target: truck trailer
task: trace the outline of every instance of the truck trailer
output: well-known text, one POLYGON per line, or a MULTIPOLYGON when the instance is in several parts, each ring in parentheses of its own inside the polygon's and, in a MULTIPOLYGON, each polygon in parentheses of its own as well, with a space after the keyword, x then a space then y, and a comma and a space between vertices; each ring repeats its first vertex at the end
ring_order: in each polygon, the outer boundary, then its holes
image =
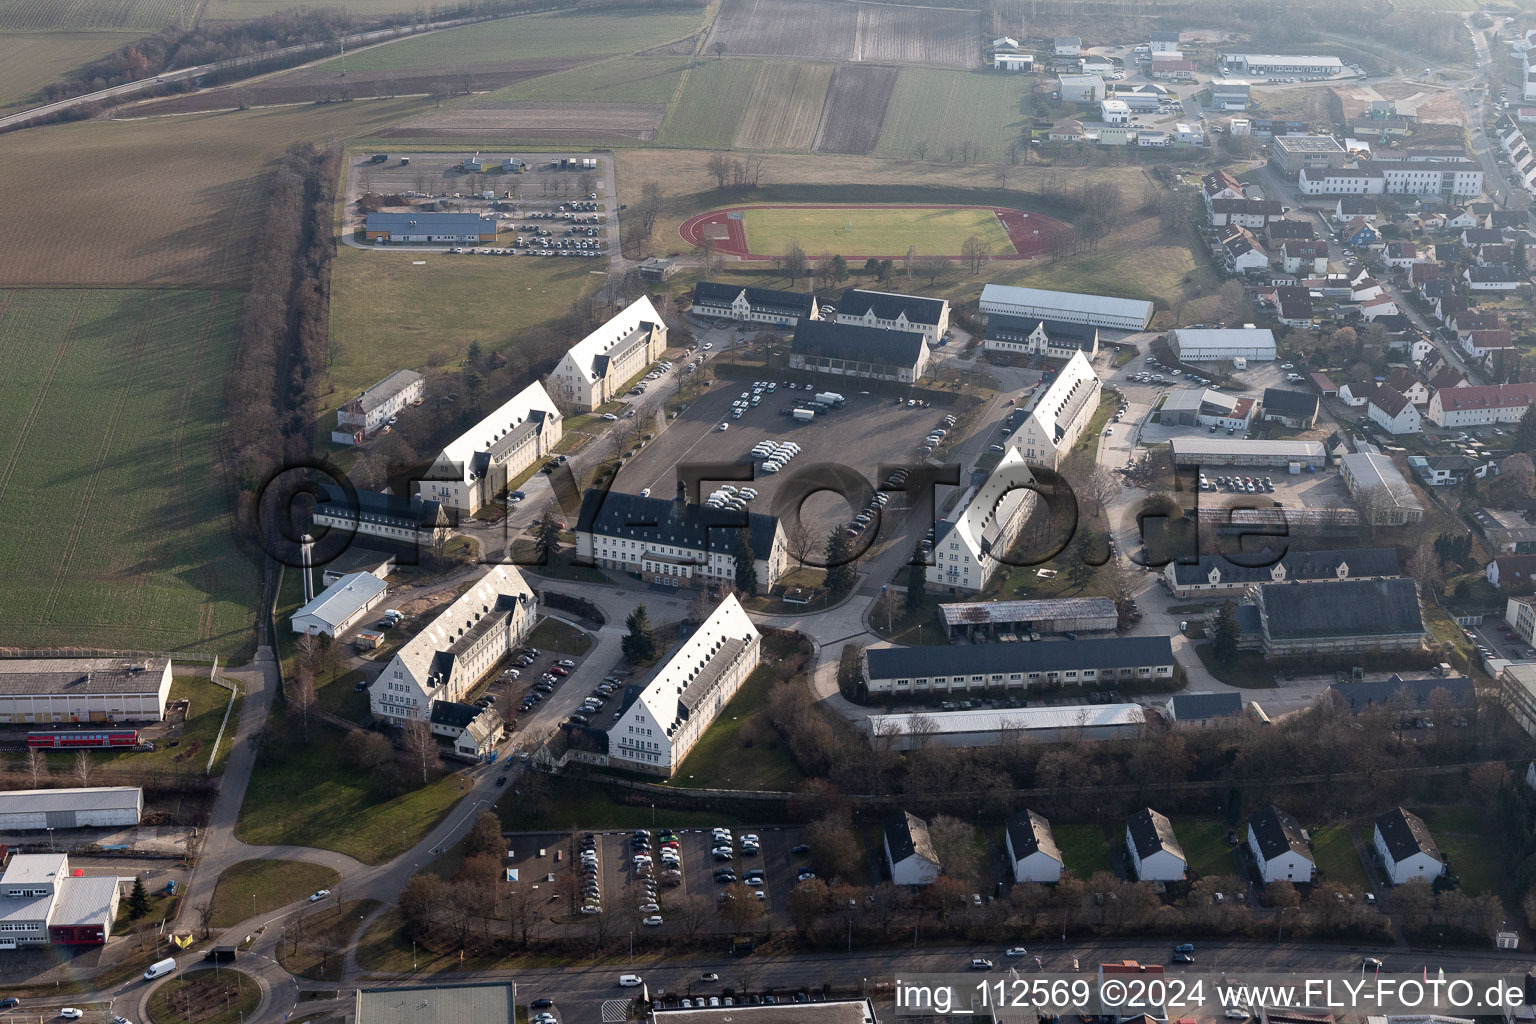
POLYGON ((816 415, 815 410, 804 408, 797 408, 792 411, 792 418, 797 421, 803 423, 812 421, 816 415))
POLYGON ((845 398, 841 394, 829 392, 815 394, 816 402, 828 407, 839 407, 844 404, 845 398))

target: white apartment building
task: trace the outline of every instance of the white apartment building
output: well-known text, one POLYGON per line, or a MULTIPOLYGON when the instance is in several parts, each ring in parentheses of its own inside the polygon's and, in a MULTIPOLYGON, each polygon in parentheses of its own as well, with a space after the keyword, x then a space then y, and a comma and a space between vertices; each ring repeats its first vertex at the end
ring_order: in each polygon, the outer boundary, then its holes
POLYGON ((920 333, 929 347, 936 346, 949 330, 950 306, 948 300, 852 288, 848 288, 841 294, 837 305, 836 319, 838 323, 920 333))
POLYGON ((563 416, 541 384, 535 381, 445 447, 437 456, 423 479, 417 482, 417 493, 422 499, 470 516, 504 489, 508 481, 551 452, 563 435, 563 416))
POLYGON ((1083 351, 1091 360, 1098 352, 1098 329, 1090 325, 1076 324, 1032 318, 1020 318, 998 313, 988 316, 983 345, 984 351, 1009 355, 1038 355, 1064 360, 1070 359, 1077 351, 1083 351))
POLYGON ((1517 423, 1536 399, 1536 383, 1444 388, 1438 390, 1431 396, 1426 416, 1430 422, 1445 428, 1476 426, 1505 423, 1517 423))
POLYGON ((409 370, 399 370, 354 397, 337 410, 337 429, 332 434, 332 442, 343 444, 359 443, 359 433, 365 438, 375 433, 406 407, 422 399, 424 394, 424 377, 419 373, 409 370))
POLYGON ((926 578, 929 587, 955 593, 981 591, 1002 563, 999 559, 1013 544, 1036 504, 1038 494, 1029 488, 1035 481, 1018 449, 1010 445, 987 480, 961 499, 955 512, 938 524, 935 533, 934 564, 928 566, 926 578))
POLYGON ((442 610, 433 621, 401 647, 370 688, 370 706, 373 716, 395 727, 414 719, 429 720, 433 701, 458 702, 505 656, 517 648, 532 628, 537 612, 536 597, 519 570, 509 565, 495 565, 481 577, 466 592, 442 610))
POLYGON ((618 396, 619 388, 660 357, 667 344, 667 327, 647 296, 641 296, 570 349, 555 367, 548 379, 553 398, 588 412, 618 396))
POLYGON ((1086 357, 1079 350, 1067 361, 1048 388, 1038 393, 1028 416, 1013 437, 1011 444, 1018 447, 1027 462, 1056 469, 1081 435, 1097 408, 1100 396, 1100 382, 1086 357))
POLYGON ((1250 850, 1266 884, 1281 881, 1296 883, 1311 883, 1315 865, 1307 840, 1296 818, 1273 804, 1250 816, 1247 837, 1250 850))
POLYGON ((761 636, 733 593, 729 595, 638 691, 622 710, 617 721, 608 729, 608 756, 610 765, 669 777, 684 761, 690 749, 759 664, 761 636))

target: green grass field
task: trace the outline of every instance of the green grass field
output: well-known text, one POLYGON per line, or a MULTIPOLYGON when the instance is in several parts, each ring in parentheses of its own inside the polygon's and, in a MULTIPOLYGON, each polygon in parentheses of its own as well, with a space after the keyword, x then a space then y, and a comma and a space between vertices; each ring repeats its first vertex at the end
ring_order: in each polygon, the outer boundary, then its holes
POLYGON ((1173 820, 1175 833, 1185 853, 1187 865, 1192 874, 1203 877, 1237 874, 1237 870, 1231 848, 1226 841, 1227 827, 1218 821, 1180 818, 1173 820))
POLYGON ((487 351, 514 346, 519 332, 568 311, 579 298, 602 280, 590 272, 595 261, 547 259, 474 259, 447 255, 372 251, 339 246, 333 266, 331 329, 341 351, 330 368, 328 383, 337 390, 321 397, 322 414, 330 411, 381 377, 380 367, 422 369, 440 353, 446 362, 460 359, 470 340, 478 340, 487 351))
MULTIPOLYGON (((499 20, 403 40, 359 52, 345 58, 349 70, 392 70, 538 58, 633 53, 688 36, 700 27, 703 10, 689 11, 562 12, 499 20)), ((339 66, 339 60, 326 63, 323 67, 339 66)))
POLYGON ((1344 825, 1314 828, 1309 830, 1313 843, 1313 854, 1315 863, 1326 880, 1344 885, 1355 891, 1363 891, 1368 885, 1363 865, 1352 840, 1349 827, 1344 825))
POLYGON ((744 217, 747 245, 753 254, 769 255, 783 253, 790 241, 796 241, 812 258, 824 252, 845 255, 849 260, 874 256, 896 258, 903 257, 911 245, 921 254, 958 255, 966 239, 977 235, 992 245, 994 253, 1008 253, 1014 251, 1005 230, 991 210, 928 208, 863 210, 849 207, 805 209, 785 208, 747 210, 744 217))
MULTIPOLYGON (((462 794, 457 776, 451 774, 396 797, 381 797, 375 790, 372 776, 348 761, 341 755, 339 731, 310 723, 311 745, 263 756, 255 767, 236 828, 237 837, 246 843, 303 845, 342 852, 368 864, 383 863, 427 835, 462 794)), ((274 714, 275 727, 288 735, 292 729, 274 714)))
POLYGON ((670 103, 677 91, 687 67, 687 59, 679 57, 619 57, 572 69, 534 77, 473 98, 470 106, 495 107, 514 102, 546 101, 591 102, 670 103))
POLYGON ((228 928, 250 917, 270 912, 307 896, 320 889, 332 887, 340 877, 336 870, 323 865, 300 861, 254 859, 239 862, 224 870, 217 881, 213 899, 213 914, 210 924, 216 928, 228 928))
POLYGON ((657 141, 662 144, 690 148, 729 149, 746 115, 763 62, 746 60, 720 60, 701 64, 688 72, 686 83, 664 122, 657 141))
POLYGON ((1027 92, 1026 76, 916 68, 901 68, 875 148, 875 155, 904 159, 918 158, 919 140, 927 140, 926 160, 953 162, 962 159, 962 144, 968 140, 976 147, 971 160, 988 162, 1004 160, 1009 142, 1017 140, 1029 119, 1021 111, 1021 103, 1027 92))
POLYGON ((231 542, 228 498, 217 456, 225 376, 237 338, 239 294, 225 292, 99 290, 21 290, 0 292, 0 505, 9 511, 0 551, 0 644, 38 646, 51 644, 170 651, 240 652, 249 645, 256 580, 252 567, 231 542))
POLYGON ((191 973, 172 978, 156 989, 149 1001, 149 1013, 156 1024, 237 1024, 253 1013, 261 1001, 261 989, 254 978, 240 971, 222 970, 191 973))
POLYGON ((1052 824, 1052 831, 1063 857, 1064 867, 1076 877, 1085 880, 1100 871, 1112 871, 1112 865, 1103 829, 1097 825, 1081 824, 1052 824))
POLYGON ((1495 830, 1490 828, 1477 808, 1462 804, 1454 804, 1412 809, 1422 817, 1437 845, 1450 862, 1461 881, 1461 888, 1469 894, 1501 893, 1501 879, 1509 878, 1507 849, 1495 830))
MULTIPOLYGON (((0 5, 0 30, 71 30, 108 29, 157 31, 177 21, 179 7, 178 0, 8 0, 0 5)), ((191 15, 193 5, 188 4, 187 14, 191 15)))
POLYGON ((36 93, 44 86, 58 79, 66 72, 104 56, 139 37, 139 32, 24 32, 0 34, 0 113, 36 100, 36 93))

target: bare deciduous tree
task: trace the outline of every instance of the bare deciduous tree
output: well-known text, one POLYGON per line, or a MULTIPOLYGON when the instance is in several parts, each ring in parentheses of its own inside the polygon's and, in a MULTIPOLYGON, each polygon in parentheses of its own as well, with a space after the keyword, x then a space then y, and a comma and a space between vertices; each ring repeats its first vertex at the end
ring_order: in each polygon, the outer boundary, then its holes
POLYGON ((402 740, 406 758, 413 772, 419 771, 423 786, 429 782, 433 771, 439 763, 439 756, 437 744, 426 721, 419 719, 411 719, 402 727, 402 740))
POLYGON ((962 243, 961 255, 966 262, 972 275, 977 275, 992 255, 992 248, 991 244, 978 236, 971 236, 962 243))
POLYGON ((27 755, 27 768, 33 790, 41 787, 41 782, 48 776, 48 768, 46 756, 40 749, 29 748, 27 755))
POLYGON ((76 779, 81 787, 89 787, 94 770, 94 765, 90 753, 84 750, 78 750, 74 762, 74 774, 76 779))

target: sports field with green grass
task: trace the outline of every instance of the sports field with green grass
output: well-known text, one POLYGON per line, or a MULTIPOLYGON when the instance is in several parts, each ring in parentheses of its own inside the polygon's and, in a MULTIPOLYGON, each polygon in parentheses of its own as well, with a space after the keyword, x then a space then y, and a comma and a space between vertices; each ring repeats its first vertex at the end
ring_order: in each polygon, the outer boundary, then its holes
POLYGON ((232 542, 230 500, 218 456, 224 385, 238 335, 239 293, 218 290, 0 290, 0 508, 6 509, 6 528, 0 542, 0 645, 61 645, 234 654, 248 647, 257 585, 254 569, 232 542))
MULTIPOLYGON (((703 8, 683 12, 642 10, 610 12, 572 11, 503 19, 421 36, 363 50, 345 57, 347 70, 398 70, 549 57, 576 57, 634 53, 685 37, 699 29, 703 8)), ((339 59, 320 66, 327 69, 340 66, 339 59)))
POLYGON ((745 234, 750 251, 759 254, 781 254, 793 240, 812 258, 822 253, 868 256, 898 257, 914 246, 919 254, 958 255, 967 239, 975 235, 990 243, 996 255, 1014 252, 1006 231, 991 210, 971 208, 797 208, 753 208, 744 212, 745 234))

